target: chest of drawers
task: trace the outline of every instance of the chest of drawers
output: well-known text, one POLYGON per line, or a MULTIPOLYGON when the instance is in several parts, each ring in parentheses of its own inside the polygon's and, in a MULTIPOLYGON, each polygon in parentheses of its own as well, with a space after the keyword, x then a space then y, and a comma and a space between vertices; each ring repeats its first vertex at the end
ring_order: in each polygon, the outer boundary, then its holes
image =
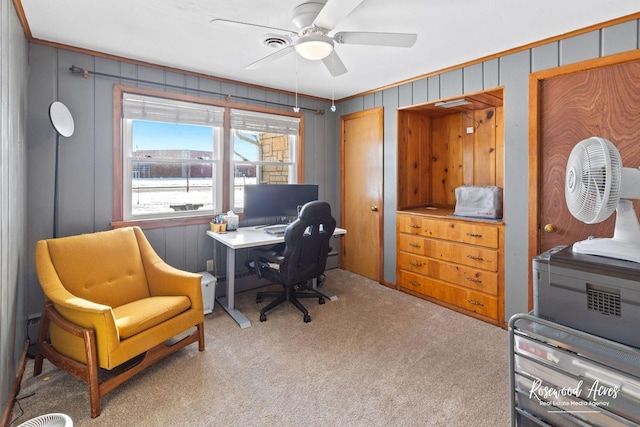
POLYGON ((407 211, 402 211, 397 213, 397 285, 402 290, 494 324, 502 326, 504 322, 503 271, 504 258, 503 251, 503 224, 454 218, 449 216, 428 215, 407 211))

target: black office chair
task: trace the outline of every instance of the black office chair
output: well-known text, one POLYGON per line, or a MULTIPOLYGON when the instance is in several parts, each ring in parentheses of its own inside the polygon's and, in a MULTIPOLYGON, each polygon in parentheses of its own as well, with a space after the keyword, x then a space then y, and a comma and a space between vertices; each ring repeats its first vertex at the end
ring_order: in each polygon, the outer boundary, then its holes
POLYGON ((329 203, 322 201, 312 201, 303 206, 296 220, 287 227, 284 233, 284 244, 268 249, 254 249, 249 256, 249 268, 255 272, 259 278, 265 278, 283 286, 285 290, 278 292, 258 292, 256 299, 257 304, 262 302, 263 297, 278 297, 262 309, 260 315, 260 321, 266 321, 266 312, 288 300, 297 307, 303 314, 304 323, 312 321, 305 307, 299 302, 297 298, 318 298, 319 304, 324 304, 325 300, 321 294, 313 289, 312 280, 319 280, 324 272, 329 251, 329 243, 335 229, 336 221, 331 215, 331 209, 329 203))

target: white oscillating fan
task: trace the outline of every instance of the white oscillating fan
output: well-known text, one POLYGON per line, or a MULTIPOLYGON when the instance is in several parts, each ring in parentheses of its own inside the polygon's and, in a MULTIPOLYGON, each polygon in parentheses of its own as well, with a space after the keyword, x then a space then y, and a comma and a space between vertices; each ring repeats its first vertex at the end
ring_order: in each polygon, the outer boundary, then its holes
POLYGON ((615 230, 613 238, 591 238, 573 244, 573 251, 577 253, 602 256, 626 260, 640 263, 640 225, 632 203, 628 199, 640 199, 640 169, 623 167, 619 152, 612 142, 600 137, 591 137, 576 144, 569 157, 566 170, 565 193, 566 203, 572 215, 578 219, 588 224, 603 222, 616 210, 615 230))

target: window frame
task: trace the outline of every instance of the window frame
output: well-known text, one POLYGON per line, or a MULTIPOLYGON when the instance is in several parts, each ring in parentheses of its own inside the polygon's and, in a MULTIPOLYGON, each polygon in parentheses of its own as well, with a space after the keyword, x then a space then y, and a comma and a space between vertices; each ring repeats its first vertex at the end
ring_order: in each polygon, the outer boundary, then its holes
MULTIPOLYGON (((139 113, 135 112, 121 118, 123 142, 123 183, 122 188, 123 220, 128 221, 135 221, 148 219, 187 217, 194 211, 183 211, 143 214, 133 214, 134 178, 125 171, 133 171, 134 164, 177 165, 182 165, 181 168, 187 167, 190 172, 192 165, 210 165, 212 173, 212 183, 222 182, 222 160, 221 156, 223 141, 223 124, 221 119, 218 123, 207 123, 207 127, 212 130, 212 157, 207 159, 176 157, 155 157, 151 159, 143 158, 132 145, 134 125, 136 121, 144 121, 144 118, 139 118, 139 113), (125 141, 130 141, 129 145, 125 141)), ((217 189, 217 186, 212 186, 213 205, 221 207, 222 203, 221 189, 217 189)), ((215 209, 200 209, 202 215, 214 216, 215 209)), ((203 124, 192 124, 187 121, 178 123, 188 126, 203 126, 203 124)), ((172 122, 159 120, 150 120, 149 123, 158 123, 163 124, 172 122)), ((154 103, 155 97, 148 100, 154 103)), ((222 111, 218 112, 222 115, 222 111)))
POLYGON ((264 167, 286 167, 288 171, 289 183, 300 183, 300 171, 296 167, 300 157, 298 142, 300 135, 301 120, 296 116, 285 116, 299 119, 294 126, 292 120, 282 119, 283 114, 276 114, 275 122, 267 123, 272 119, 268 116, 275 114, 270 113, 266 116, 261 112, 252 111, 245 109, 230 109, 231 124, 229 131, 232 136, 230 140, 229 160, 230 164, 229 201, 230 209, 237 213, 244 213, 236 207, 235 193, 236 185, 235 167, 244 166, 255 167, 256 177, 258 181, 264 167), (270 129, 265 131, 261 129, 262 134, 273 135, 287 138, 288 158, 286 162, 275 160, 261 160, 235 159, 236 147, 235 142, 239 137, 236 133, 241 132, 252 133, 255 129, 263 128, 270 129), (246 129, 234 127, 234 123, 241 124, 246 120, 259 122, 266 121, 267 125, 252 123, 246 129), (298 127, 298 134, 292 133, 292 128, 298 127), (235 120, 233 115, 239 115, 241 119, 235 120))
POLYGON ((136 225, 142 228, 156 228, 202 224, 209 222, 214 215, 221 214, 230 210, 231 197, 230 193, 233 181, 233 167, 230 116, 232 109, 294 117, 300 120, 296 146, 294 150, 297 155, 296 168, 296 183, 304 183, 304 114, 262 107, 216 100, 202 97, 127 86, 115 84, 113 92, 113 158, 114 162, 113 189, 113 210, 111 226, 115 228, 136 225), (199 213, 195 210, 192 214, 183 212, 177 215, 170 215, 163 217, 124 219, 124 211, 126 204, 124 200, 124 175, 126 163, 124 149, 123 93, 135 94, 214 106, 224 108, 224 117, 222 131, 222 146, 218 162, 221 167, 221 180, 217 189, 221 194, 221 208, 220 212, 199 213))

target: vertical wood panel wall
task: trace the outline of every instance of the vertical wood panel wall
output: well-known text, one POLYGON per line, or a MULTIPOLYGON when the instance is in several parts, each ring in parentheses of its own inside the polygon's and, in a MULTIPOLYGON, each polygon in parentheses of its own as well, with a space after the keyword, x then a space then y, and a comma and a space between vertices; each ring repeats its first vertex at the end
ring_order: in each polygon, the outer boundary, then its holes
MULTIPOLYGON (((294 105, 294 95, 154 68, 36 44, 30 47, 29 104, 29 182, 27 192, 29 198, 28 215, 28 253, 32 255, 37 240, 51 237, 53 225, 53 187, 55 136, 47 115, 48 108, 51 102, 58 100, 66 104, 74 116, 75 134, 69 138, 60 138, 60 214, 59 235, 63 236, 111 229, 113 205, 113 84, 121 84, 215 99, 224 99, 209 92, 231 95, 233 103, 284 109, 269 103, 294 105), (93 72, 119 76, 115 78, 90 74, 86 79, 80 74, 72 74, 69 70, 72 64, 93 72)), ((313 110, 325 110, 325 115, 303 110, 304 114, 305 163, 304 182, 320 184, 320 197, 330 202, 334 210, 339 211, 338 182, 338 149, 333 137, 338 115, 330 111, 328 102, 299 96, 299 106, 313 110)), ((209 224, 150 229, 144 231, 154 248, 165 261, 178 268, 196 272, 206 270, 206 260, 213 258, 213 242, 205 233, 209 224)), ((31 257, 27 257, 29 276, 29 313, 39 313, 43 299, 31 257)))
POLYGON ((396 252, 395 229, 397 198, 396 193, 397 175, 402 172, 397 170, 397 108, 403 107, 500 87, 504 87, 504 135, 505 145, 503 174, 505 206, 505 319, 514 314, 528 311, 528 268, 530 261, 528 254, 528 81, 529 73, 640 48, 638 19, 623 23, 489 60, 411 82, 398 87, 387 89, 346 100, 337 104, 339 115, 348 114, 380 106, 384 107, 384 281, 391 283, 396 283, 395 256, 396 252))
POLYGON ((25 217, 27 203, 26 194, 27 166, 27 107, 28 44, 11 0, 0 0, 0 261, 0 413, 3 414, 7 406, 26 340, 26 265, 25 260, 28 256, 25 237, 28 224, 25 217))

